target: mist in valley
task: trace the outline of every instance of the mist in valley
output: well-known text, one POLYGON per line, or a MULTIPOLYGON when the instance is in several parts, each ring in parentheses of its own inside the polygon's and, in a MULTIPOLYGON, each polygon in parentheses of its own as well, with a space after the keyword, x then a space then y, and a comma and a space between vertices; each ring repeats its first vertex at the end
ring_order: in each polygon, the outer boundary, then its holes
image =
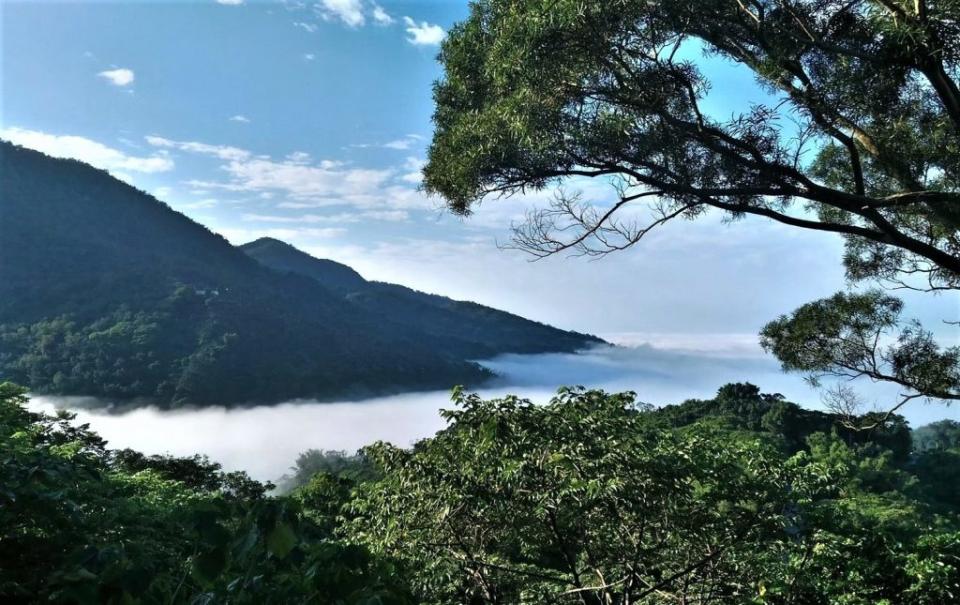
MULTIPOLYGON (((116 414, 90 405, 108 403, 77 397, 34 396, 30 404, 32 410, 49 412, 61 406, 77 412, 77 422, 86 422, 115 448, 133 448, 148 454, 188 456, 201 452, 230 470, 244 470, 258 480, 276 480, 288 471, 299 453, 311 448, 353 451, 378 439, 405 447, 445 427, 438 410, 451 407, 449 390, 394 395, 363 400, 323 403, 303 399, 275 405, 228 409, 222 407, 170 410, 146 407, 116 414)), ((806 407, 821 407, 819 392, 807 385, 800 376, 783 374, 775 360, 747 345, 728 342, 711 347, 708 339, 700 350, 686 349, 674 342, 672 349, 646 344, 631 344, 631 337, 622 336, 612 339, 625 344, 614 347, 600 347, 577 354, 506 355, 481 362, 499 376, 477 391, 486 398, 513 394, 546 403, 560 385, 580 385, 612 391, 635 391, 638 400, 660 406, 692 398, 711 398, 720 386, 729 382, 754 382, 765 392, 777 392, 806 407)), ((914 427, 942 418, 960 419, 957 408, 913 402, 903 413, 914 427)), ((858 387, 869 402, 882 405, 896 392, 863 382, 858 387)))

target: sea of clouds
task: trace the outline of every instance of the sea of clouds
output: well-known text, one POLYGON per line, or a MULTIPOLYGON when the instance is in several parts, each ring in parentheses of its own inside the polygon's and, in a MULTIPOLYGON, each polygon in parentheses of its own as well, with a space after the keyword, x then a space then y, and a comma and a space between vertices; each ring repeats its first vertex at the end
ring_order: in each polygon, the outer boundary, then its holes
MULTIPOLYGON (((381 439, 404 447, 443 428, 444 423, 437 410, 451 407, 449 391, 430 391, 335 403, 295 401, 275 405, 232 409, 217 407, 163 411, 151 406, 114 414, 89 407, 90 399, 35 395, 30 404, 31 409, 48 412, 62 406, 77 410, 77 422, 86 422, 115 448, 131 447, 149 454, 167 453, 177 455, 205 454, 229 470, 244 470, 259 480, 275 480, 289 470, 298 453, 310 448, 352 451, 381 439)), ((515 394, 546 403, 560 385, 581 385, 613 391, 635 391, 639 401, 660 405, 680 402, 689 398, 709 398, 726 382, 753 382, 765 392, 778 392, 807 407, 821 407, 819 394, 796 375, 782 374, 777 363, 746 341, 732 339, 677 341, 659 341, 655 336, 617 335, 618 347, 601 347, 577 354, 506 355, 482 362, 500 376, 478 392, 487 397, 515 394), (658 345, 637 343, 641 339, 658 345)), ((918 402, 906 407, 905 414, 914 427, 942 418, 960 419, 960 408, 918 402)), ((869 402, 881 406, 897 393, 866 382, 857 386, 869 402)))

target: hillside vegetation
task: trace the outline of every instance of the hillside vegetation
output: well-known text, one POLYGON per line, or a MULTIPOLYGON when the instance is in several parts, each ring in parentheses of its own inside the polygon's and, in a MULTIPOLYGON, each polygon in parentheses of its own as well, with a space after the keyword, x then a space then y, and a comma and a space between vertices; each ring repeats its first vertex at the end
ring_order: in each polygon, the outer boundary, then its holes
POLYGON ((270 488, 201 458, 147 457, 128 450, 114 451, 86 427, 71 425, 69 413, 53 417, 26 412, 22 390, 8 383, 0 387, 0 595, 5 603, 503 603, 661 604, 696 603, 931 605, 955 602, 960 589, 960 451, 950 442, 913 452, 907 423, 895 417, 871 434, 850 434, 837 416, 808 414, 792 404, 749 385, 726 385, 714 399, 657 410, 635 404, 634 395, 564 389, 545 407, 512 397, 487 402, 457 389, 444 431, 405 450, 379 442, 354 455, 313 452, 301 456, 284 496, 270 496, 270 488))
MULTIPOLYGON (((589 336, 567 332, 478 305, 460 303, 387 284, 369 284, 348 267, 310 257, 278 242, 269 242, 306 265, 325 269, 315 274, 279 264, 273 270, 156 199, 80 162, 53 158, 0 141, 0 376, 46 393, 94 395, 114 399, 141 398, 165 405, 266 402, 302 397, 328 398, 447 387, 455 383, 478 384, 491 374, 472 360, 507 352, 573 351, 602 341, 589 336), (347 296, 344 288, 351 277, 359 289, 347 296)), ((264 241, 244 249, 256 257, 264 241)), ((267 266, 274 257, 259 255, 267 266)))

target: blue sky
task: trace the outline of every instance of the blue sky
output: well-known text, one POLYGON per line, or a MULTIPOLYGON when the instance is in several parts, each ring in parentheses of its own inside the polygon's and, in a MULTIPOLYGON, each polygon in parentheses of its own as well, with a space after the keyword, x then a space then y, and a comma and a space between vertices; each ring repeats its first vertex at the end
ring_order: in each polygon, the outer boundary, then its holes
MULTIPOLYGON (((301 3, 208 0, 185 2, 3 2, 0 136, 54 155, 75 157, 109 170, 239 244, 266 234, 284 239, 313 254, 346 262, 367 276, 492 305, 565 327, 604 334, 630 333, 632 340, 682 348, 755 348, 757 330, 770 318, 843 287, 840 240, 828 235, 804 232, 755 219, 724 226, 716 217, 668 226, 632 250, 597 261, 556 258, 534 263, 522 255, 497 248, 509 238, 508 227, 532 204, 542 203, 549 193, 485 204, 470 220, 451 217, 418 191, 419 171, 431 132, 431 83, 442 74, 435 58, 442 35, 468 11, 466 1, 325 0, 301 3)), ((766 98, 746 72, 716 60, 699 60, 714 84, 707 103, 712 114, 727 116, 766 98)), ((934 326, 959 315, 955 299, 912 299, 908 311, 934 326)), ((591 197, 608 198, 612 192, 600 183, 575 183, 591 197)))

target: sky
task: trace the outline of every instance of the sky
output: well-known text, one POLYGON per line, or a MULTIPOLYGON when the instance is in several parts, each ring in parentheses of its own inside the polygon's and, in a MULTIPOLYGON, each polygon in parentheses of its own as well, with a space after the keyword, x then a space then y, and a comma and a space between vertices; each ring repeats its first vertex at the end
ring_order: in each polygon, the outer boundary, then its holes
MULTIPOLYGON (((198 0, 187 2, 3 2, 0 7, 0 137, 55 155, 80 159, 107 170, 238 244, 263 236, 281 238, 314 255, 348 263, 367 277, 486 304, 559 326, 668 348, 757 350, 756 333, 769 319, 844 288, 840 239, 755 219, 725 225, 716 216, 668 225, 628 251, 597 260, 558 257, 535 262, 520 252, 500 249, 509 239, 509 227, 532 205, 542 204, 552 192, 484 203, 469 219, 453 216, 417 189, 431 130, 431 85, 443 73, 435 58, 445 33, 469 12, 466 1, 323 0, 318 2, 254 2, 250 0, 198 0)), ((696 56, 713 83, 706 110, 727 117, 767 98, 744 69, 696 56)), ((960 317, 956 297, 908 297, 907 311, 950 339, 944 320, 960 317)), ((609 200, 613 190, 603 182, 575 182, 567 185, 598 201, 609 200)))

